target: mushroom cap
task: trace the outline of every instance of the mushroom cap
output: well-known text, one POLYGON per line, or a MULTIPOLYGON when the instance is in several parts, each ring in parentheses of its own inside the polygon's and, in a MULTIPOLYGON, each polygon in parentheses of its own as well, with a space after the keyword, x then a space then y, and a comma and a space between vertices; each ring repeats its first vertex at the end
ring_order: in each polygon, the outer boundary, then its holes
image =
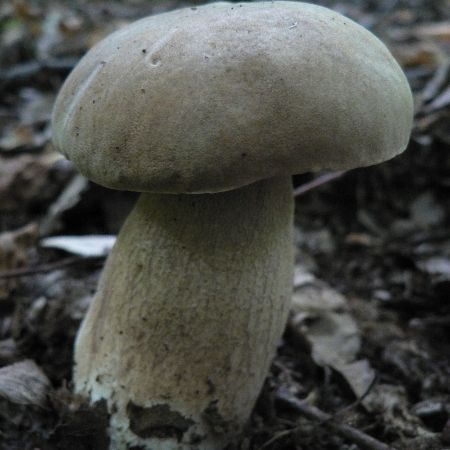
POLYGON ((249 3, 216 3, 178 10, 142 19, 115 32, 92 48, 82 59, 67 79, 57 98, 52 119, 54 144, 87 177, 100 184, 112 188, 145 192, 180 193, 218 192, 233 189, 262 179, 310 171, 347 169, 379 163, 400 153, 407 145, 412 124, 413 104, 411 92, 403 72, 383 43, 368 31, 351 20, 324 7, 299 2, 277 1, 249 3))

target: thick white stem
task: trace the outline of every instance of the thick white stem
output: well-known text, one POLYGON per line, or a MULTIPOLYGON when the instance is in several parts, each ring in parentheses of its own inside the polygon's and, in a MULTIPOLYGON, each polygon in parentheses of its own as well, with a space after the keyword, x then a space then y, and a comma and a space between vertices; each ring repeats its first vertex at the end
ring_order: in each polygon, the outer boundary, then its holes
POLYGON ((230 192, 199 195, 173 195, 143 194, 125 224, 109 257, 96 294, 77 337, 75 356, 75 383, 77 391, 90 397, 91 401, 106 400, 111 417, 111 449, 122 450, 134 445, 153 450, 193 449, 218 450, 239 434, 248 419, 264 380, 286 321, 291 296, 293 261, 293 203, 290 177, 262 181, 230 192))

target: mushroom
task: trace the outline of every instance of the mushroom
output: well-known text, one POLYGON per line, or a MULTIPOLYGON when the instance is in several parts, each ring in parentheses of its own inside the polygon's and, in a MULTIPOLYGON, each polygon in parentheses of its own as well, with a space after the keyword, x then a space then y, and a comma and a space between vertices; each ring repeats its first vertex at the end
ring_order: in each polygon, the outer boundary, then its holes
POLYGON ((150 449, 221 449, 241 432, 256 401, 286 322, 291 297, 293 268, 293 202, 291 174, 323 169, 346 169, 378 163, 399 154, 407 145, 413 117, 412 97, 405 76, 385 46, 369 32, 346 17, 325 8, 305 3, 279 1, 235 4, 215 3, 147 17, 117 31, 91 49, 68 77, 56 101, 52 120, 54 144, 88 178, 106 187, 142 192, 108 259, 95 296, 76 339, 74 379, 76 391, 89 397, 92 402, 106 401, 110 415, 111 448, 120 450, 135 446, 150 449))

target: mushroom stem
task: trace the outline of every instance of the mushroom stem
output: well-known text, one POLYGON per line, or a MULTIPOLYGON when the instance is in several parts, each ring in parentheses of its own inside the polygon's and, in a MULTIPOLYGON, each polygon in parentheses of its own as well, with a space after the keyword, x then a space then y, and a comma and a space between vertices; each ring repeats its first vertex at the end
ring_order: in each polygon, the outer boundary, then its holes
POLYGON ((135 208, 127 220, 109 257, 96 294, 77 337, 75 355, 75 385, 78 392, 90 397, 92 402, 106 399, 111 418, 111 449, 122 450, 134 445, 149 449, 196 449, 219 450, 239 434, 249 417, 263 383, 286 321, 291 297, 293 264, 293 198, 290 176, 261 181, 232 191, 212 194, 182 195, 142 194, 135 208))

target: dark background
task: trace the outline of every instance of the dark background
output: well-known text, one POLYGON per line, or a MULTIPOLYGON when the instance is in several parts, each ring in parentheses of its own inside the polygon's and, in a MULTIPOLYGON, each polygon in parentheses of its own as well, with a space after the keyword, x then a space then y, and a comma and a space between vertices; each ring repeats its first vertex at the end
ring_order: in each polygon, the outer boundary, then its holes
MULTIPOLYGON (((351 171, 329 181, 320 173, 293 177, 295 186, 306 186, 306 192, 297 196, 296 229, 297 261, 294 298, 291 317, 269 377, 243 439, 234 449, 330 449, 353 450, 364 448, 351 437, 342 437, 341 424, 350 425, 393 447, 406 450, 450 448, 450 92, 450 2, 443 0, 351 0, 313 2, 335 9, 370 29, 386 43, 406 72, 415 97, 415 123, 409 147, 404 154, 380 166, 351 171), (306 397, 307 403, 333 415, 333 421, 317 421, 288 400, 306 397)), ((81 56, 93 45, 115 29, 145 15, 201 2, 159 1, 0 1, 0 450, 53 449, 106 450, 107 414, 102 406, 90 407, 70 393, 73 338, 95 288, 104 259, 101 255, 85 256, 81 239, 76 253, 44 246, 46 236, 116 234, 136 198, 135 194, 111 191, 87 182, 51 147, 49 121, 52 105, 61 83, 81 56)))

